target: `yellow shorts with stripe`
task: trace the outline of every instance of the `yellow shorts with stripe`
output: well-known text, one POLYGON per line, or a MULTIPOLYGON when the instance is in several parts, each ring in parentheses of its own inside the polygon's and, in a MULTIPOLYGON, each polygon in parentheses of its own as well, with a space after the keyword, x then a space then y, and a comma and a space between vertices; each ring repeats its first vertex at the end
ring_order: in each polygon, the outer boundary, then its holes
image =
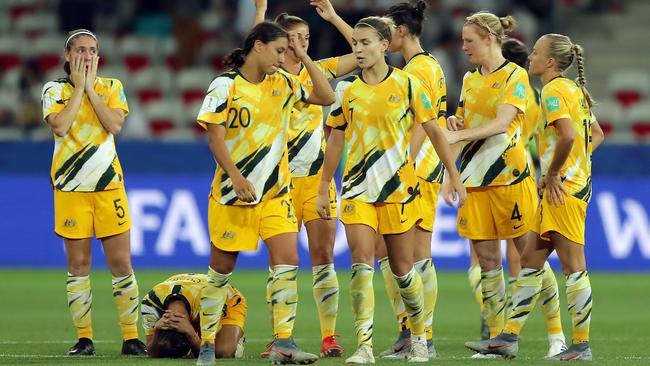
POLYGON ((361 224, 369 226, 379 234, 383 235, 404 233, 409 230, 422 219, 419 212, 419 208, 418 204, 415 200, 408 203, 370 203, 359 201, 342 199, 341 206, 340 220, 346 225, 361 224))
POLYGON ((247 313, 248 306, 245 298, 238 290, 233 287, 234 293, 227 297, 220 322, 219 328, 225 325, 232 325, 240 327, 243 331, 247 313))
POLYGON ((553 204, 549 203, 545 194, 539 205, 536 215, 536 220, 532 226, 532 230, 540 235, 543 240, 550 240, 549 232, 556 232, 573 242, 584 245, 585 241, 585 228, 586 212, 588 203, 573 196, 564 196, 564 205, 557 207, 553 204))
POLYGON ((441 184, 429 182, 423 179, 418 177, 420 191, 420 195, 415 199, 418 205, 418 209, 423 219, 417 225, 423 230, 432 232, 435 220, 437 205, 441 184))
POLYGON ((123 187, 116 189, 97 192, 66 192, 54 189, 54 205, 55 231, 59 236, 69 239, 76 239, 91 238, 94 232, 96 238, 103 238, 123 233, 129 230, 131 226, 128 203, 125 189, 123 187))
POLYGON ((267 200, 263 201, 256 205, 245 206, 227 205, 220 204, 210 194, 208 209, 208 223, 211 243, 221 250, 233 252, 240 251, 257 250, 260 236, 263 241, 280 234, 297 232, 297 221, 289 193, 267 200))
MULTIPOLYGON (((290 194, 295 208, 298 228, 300 230, 302 223, 306 223, 321 218, 316 210, 316 202, 320 183, 321 173, 313 176, 292 178, 290 194)), ((329 186, 330 208, 330 217, 336 218, 337 216, 336 186, 333 179, 329 186)))
POLYGON ((516 185, 471 188, 467 188, 467 199, 465 203, 458 211, 457 229, 460 236, 474 240, 491 240, 516 238, 530 231, 538 204, 536 184, 532 177, 528 177, 516 185))

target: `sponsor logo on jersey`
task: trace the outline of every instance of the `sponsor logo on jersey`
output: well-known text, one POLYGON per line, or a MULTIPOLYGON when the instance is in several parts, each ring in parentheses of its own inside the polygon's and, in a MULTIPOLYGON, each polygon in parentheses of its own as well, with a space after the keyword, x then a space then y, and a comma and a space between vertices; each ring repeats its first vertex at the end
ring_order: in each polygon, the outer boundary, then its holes
POLYGON ((231 240, 229 239, 234 239, 236 235, 235 232, 231 231, 224 231, 223 236, 222 234, 222 239, 231 240))

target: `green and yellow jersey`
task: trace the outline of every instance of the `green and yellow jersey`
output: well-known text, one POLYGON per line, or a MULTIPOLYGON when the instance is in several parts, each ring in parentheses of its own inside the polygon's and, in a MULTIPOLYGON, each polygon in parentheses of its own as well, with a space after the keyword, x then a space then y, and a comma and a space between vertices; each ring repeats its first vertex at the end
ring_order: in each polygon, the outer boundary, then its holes
POLYGON ((249 203, 238 200, 230 178, 222 167, 217 166, 211 188, 211 194, 217 202, 226 205, 253 205, 289 192, 290 176, 287 153, 288 131, 292 113, 296 103, 307 100, 309 94, 296 77, 282 71, 266 76, 262 82, 254 84, 246 80, 236 68, 219 76, 212 81, 197 118, 198 123, 206 129, 208 124, 219 124, 226 128, 225 143, 233 161, 246 179, 252 182, 257 194, 257 200, 249 203))
MULTIPOLYGON (((54 135, 55 144, 50 175, 52 184, 55 189, 62 191, 93 192, 109 190, 123 187, 123 172, 117 156, 113 135, 107 131, 101 123, 88 97, 84 93, 79 110, 65 136, 61 137, 54 135)), ((50 114, 61 112, 67 105, 74 91, 74 87, 69 80, 64 78, 46 83, 42 92, 42 105, 44 121, 50 114)), ((120 81, 116 79, 97 77, 94 86, 94 90, 109 108, 122 109, 127 115, 129 110, 124 90, 120 81)))

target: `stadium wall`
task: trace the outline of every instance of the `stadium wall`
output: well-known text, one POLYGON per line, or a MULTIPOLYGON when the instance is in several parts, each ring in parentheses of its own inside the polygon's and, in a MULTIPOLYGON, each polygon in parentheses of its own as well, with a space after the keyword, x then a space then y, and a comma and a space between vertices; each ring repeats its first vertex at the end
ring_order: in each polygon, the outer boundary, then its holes
MULTIPOLYGON (((134 267, 202 267, 208 264, 209 240, 207 228, 207 197, 214 167, 209 151, 204 144, 162 144, 129 142, 117 144, 120 158, 125 170, 127 192, 133 225, 131 230, 134 267)), ((648 190, 650 180, 644 160, 650 156, 650 147, 621 148, 605 147, 597 154, 611 160, 611 171, 602 168, 595 169, 593 194, 587 215, 586 249, 588 265, 591 270, 621 271, 650 271, 650 197, 648 190), (634 164, 640 164, 637 171, 634 164)), ((0 205, 3 215, 0 224, 2 251, 0 267, 65 267, 65 258, 62 240, 53 233, 53 196, 48 176, 52 147, 51 143, 26 143, 14 144, 2 143, 0 147, 0 205)), ((467 241, 458 237, 455 228, 456 209, 439 204, 432 246, 432 255, 438 268, 461 270, 466 268, 469 260, 467 241)), ((259 251, 242 253, 238 263, 238 267, 267 268, 267 252, 261 244, 259 251)), ((343 228, 339 223, 335 251, 336 266, 349 268, 350 260, 343 228)), ((309 267, 306 234, 302 231, 299 236, 300 260, 303 267, 309 267)), ((105 266, 99 243, 94 243, 93 265, 105 266)), ((557 258, 552 258, 552 265, 559 269, 557 258)), ((603 163, 594 157, 594 166, 603 163)))

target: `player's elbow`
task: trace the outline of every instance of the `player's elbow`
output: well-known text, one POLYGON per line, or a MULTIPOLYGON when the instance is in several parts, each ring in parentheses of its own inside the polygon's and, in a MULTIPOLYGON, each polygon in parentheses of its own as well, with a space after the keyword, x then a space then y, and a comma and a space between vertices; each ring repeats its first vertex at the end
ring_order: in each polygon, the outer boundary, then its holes
POLYGON ((52 127, 52 130, 54 134, 58 137, 64 137, 67 133, 68 129, 64 127, 60 126, 56 126, 58 127, 52 127))

